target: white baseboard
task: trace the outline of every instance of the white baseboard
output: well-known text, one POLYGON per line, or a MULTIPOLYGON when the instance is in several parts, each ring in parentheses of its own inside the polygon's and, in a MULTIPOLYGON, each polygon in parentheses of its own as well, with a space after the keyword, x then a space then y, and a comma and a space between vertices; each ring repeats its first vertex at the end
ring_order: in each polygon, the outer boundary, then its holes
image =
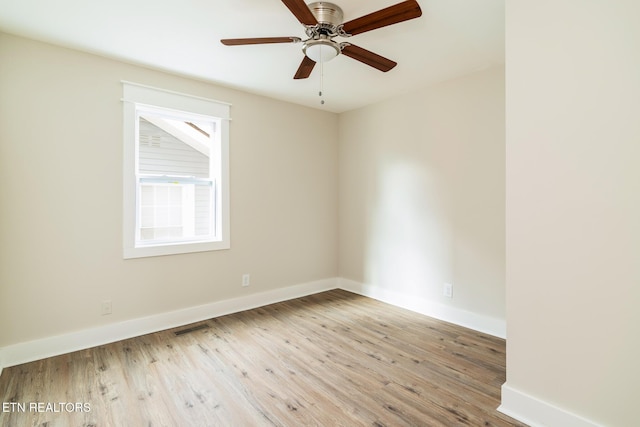
POLYGON ((422 314, 485 333, 502 338, 506 338, 506 320, 495 318, 440 304, 426 299, 385 289, 378 286, 365 284, 348 279, 340 278, 337 285, 342 289, 375 299, 422 314))
POLYGON ((11 345, 0 349, 0 375, 3 368, 101 345, 233 313, 329 290, 339 288, 372 298, 426 315, 503 338, 507 335, 505 321, 432 302, 427 300, 342 278, 332 278, 322 280, 211 303, 180 310, 125 321, 98 327, 11 345))
MULTIPOLYGON (((0 376, 3 368, 88 348, 188 324, 216 317, 338 288, 376 299, 390 304, 502 338, 506 337, 506 326, 505 321, 450 307, 412 296, 391 291, 378 287, 340 278, 332 278, 211 303, 189 308, 126 321, 70 333, 12 345, 0 349, 0 376)), ((502 387, 502 399, 499 411, 532 427, 600 427, 598 424, 522 392, 505 383, 502 387)))
POLYGON ((337 288, 337 278, 331 278, 250 295, 206 304, 189 308, 121 322, 26 342, 11 345, 0 349, 0 375, 3 368, 84 349, 192 323, 216 317, 305 296, 337 288))
POLYGON ((536 398, 511 387, 506 383, 502 385, 501 404, 498 408, 499 411, 532 427, 601 427, 600 425, 592 421, 555 406, 545 401, 536 398))

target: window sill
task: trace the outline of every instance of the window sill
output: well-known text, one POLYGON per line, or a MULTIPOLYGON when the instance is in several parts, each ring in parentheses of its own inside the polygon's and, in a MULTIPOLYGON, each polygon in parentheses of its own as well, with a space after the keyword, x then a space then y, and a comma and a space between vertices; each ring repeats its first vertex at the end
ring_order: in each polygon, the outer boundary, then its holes
POLYGON ((168 244, 143 247, 127 247, 123 248, 123 258, 127 259, 182 254, 230 249, 230 243, 227 241, 220 241, 216 242, 207 242, 168 244))

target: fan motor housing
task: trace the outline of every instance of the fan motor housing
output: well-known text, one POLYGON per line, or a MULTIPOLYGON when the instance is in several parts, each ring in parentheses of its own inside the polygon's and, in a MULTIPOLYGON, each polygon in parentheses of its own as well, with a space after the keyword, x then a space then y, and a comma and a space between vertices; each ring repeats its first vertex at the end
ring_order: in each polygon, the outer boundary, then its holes
POLYGON ((338 6, 332 3, 328 2, 315 2, 308 4, 308 7, 318 22, 318 23, 328 25, 335 27, 342 24, 343 18, 343 13, 342 9, 338 6))

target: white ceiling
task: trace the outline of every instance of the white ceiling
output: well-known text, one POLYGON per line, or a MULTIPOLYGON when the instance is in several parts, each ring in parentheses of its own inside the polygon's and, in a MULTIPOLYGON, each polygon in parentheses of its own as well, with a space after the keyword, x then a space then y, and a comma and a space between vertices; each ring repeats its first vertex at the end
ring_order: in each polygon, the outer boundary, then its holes
MULTIPOLYGON (((418 0, 423 12, 422 17, 354 36, 347 41, 398 62, 398 66, 386 74, 343 55, 325 64, 323 71, 324 106, 319 103, 320 67, 316 66, 308 80, 292 79, 303 57, 301 43, 225 47, 218 41, 223 38, 290 36, 306 38, 303 27, 280 0, 27 0, 0 0, 0 31, 11 33, 204 80, 254 93, 334 112, 351 110, 394 95, 492 66, 504 63, 504 0, 418 0)), ((332 0, 343 9, 346 21, 400 2, 400 0, 332 0)))

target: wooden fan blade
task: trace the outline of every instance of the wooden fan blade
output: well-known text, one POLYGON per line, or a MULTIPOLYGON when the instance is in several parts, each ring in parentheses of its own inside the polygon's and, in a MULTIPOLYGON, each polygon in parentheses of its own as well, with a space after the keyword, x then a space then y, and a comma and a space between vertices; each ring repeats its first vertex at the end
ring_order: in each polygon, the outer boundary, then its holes
POLYGON ((306 56, 304 57, 295 75, 294 74, 294 79, 305 79, 309 77, 316 63, 316 62, 312 60, 306 56))
POLYGON ((347 22, 343 24, 343 29, 347 34, 354 35, 419 17, 423 14, 416 0, 408 0, 347 22))
POLYGON ((386 72, 395 67, 398 63, 386 58, 360 47, 350 44, 341 49, 343 54, 363 63, 375 68, 381 71, 386 72))
POLYGON ((265 38, 249 38, 227 39, 222 39, 221 43, 228 46, 245 45, 258 44, 281 43, 294 43, 299 42, 302 40, 297 37, 267 37, 265 38))
POLYGON ((281 0, 285 5, 299 21, 301 23, 304 25, 316 25, 319 23, 314 16, 311 11, 303 0, 281 0))

